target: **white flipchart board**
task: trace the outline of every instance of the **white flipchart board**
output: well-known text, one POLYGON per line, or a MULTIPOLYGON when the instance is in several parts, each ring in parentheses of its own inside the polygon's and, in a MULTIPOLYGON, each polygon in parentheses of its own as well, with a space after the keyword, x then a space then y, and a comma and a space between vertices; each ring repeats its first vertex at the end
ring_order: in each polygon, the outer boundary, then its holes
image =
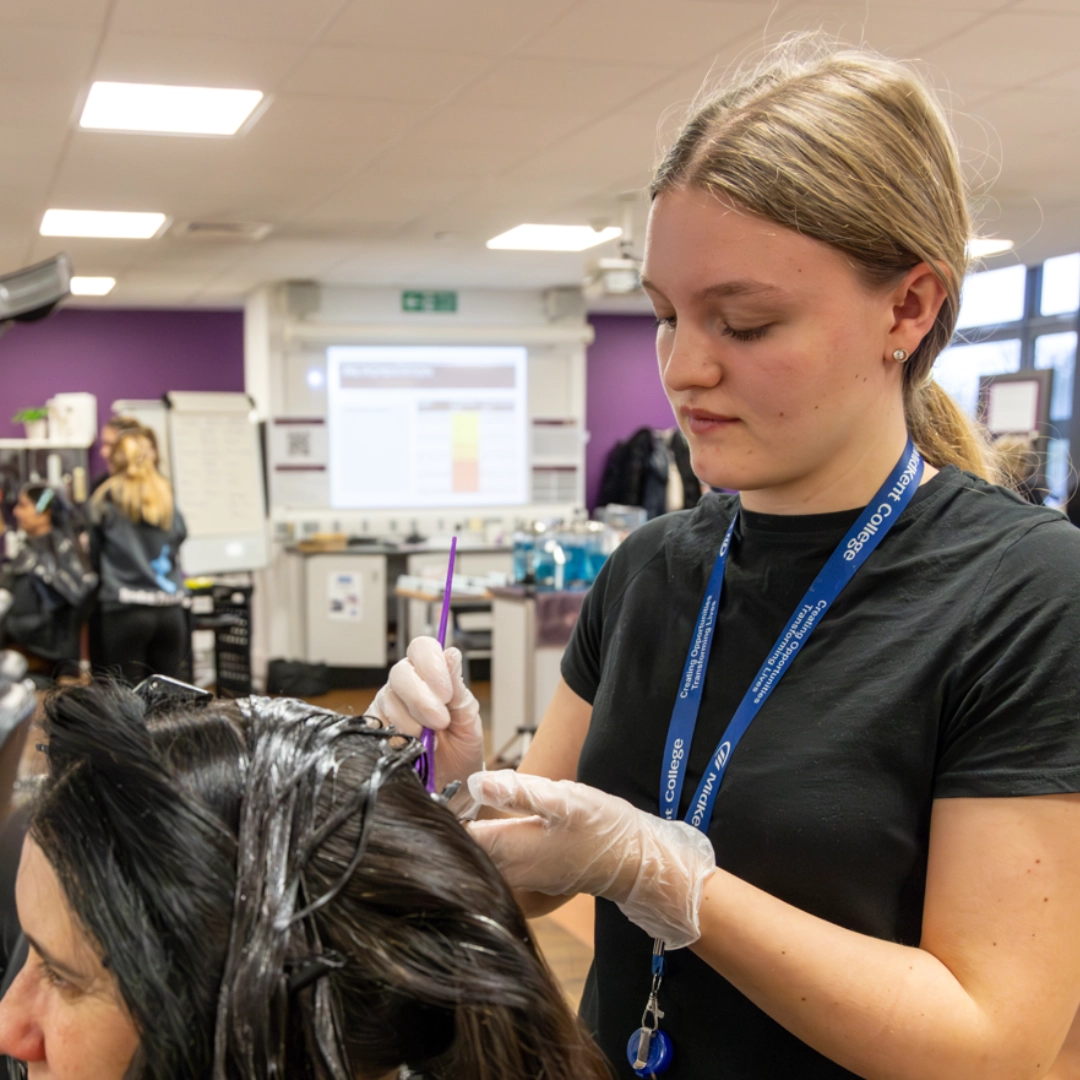
POLYGON ((166 395, 173 481, 177 504, 187 525, 188 538, 183 547, 181 559, 185 574, 192 575, 252 570, 267 566, 269 554, 259 432, 249 397, 242 393, 172 392, 166 395))

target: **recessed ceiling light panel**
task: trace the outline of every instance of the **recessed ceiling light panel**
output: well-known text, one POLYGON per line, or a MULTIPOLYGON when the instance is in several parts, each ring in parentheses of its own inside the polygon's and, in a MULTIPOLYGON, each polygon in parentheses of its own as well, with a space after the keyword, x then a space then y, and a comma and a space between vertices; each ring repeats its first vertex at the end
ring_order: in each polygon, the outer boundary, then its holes
POLYGON ((165 223, 166 215, 162 213, 75 210, 53 208, 46 211, 40 229, 40 234, 45 236, 132 239, 148 239, 156 235, 165 223))
POLYGON ((230 136, 237 133, 264 97, 262 91, 108 82, 95 82, 91 88, 79 124, 85 129, 167 134, 230 136))
POLYGON ((71 294, 75 296, 103 296, 109 293, 115 285, 115 278, 107 276, 76 276, 71 277, 70 286, 71 294))
POLYGON ((552 225, 522 224, 488 241, 486 246, 490 249, 575 252, 582 251, 619 237, 623 231, 617 227, 609 227, 598 231, 587 225, 552 225))
POLYGON ((973 258, 989 257, 1012 250, 1015 242, 1005 239, 981 238, 975 238, 970 240, 967 246, 968 255, 973 258))

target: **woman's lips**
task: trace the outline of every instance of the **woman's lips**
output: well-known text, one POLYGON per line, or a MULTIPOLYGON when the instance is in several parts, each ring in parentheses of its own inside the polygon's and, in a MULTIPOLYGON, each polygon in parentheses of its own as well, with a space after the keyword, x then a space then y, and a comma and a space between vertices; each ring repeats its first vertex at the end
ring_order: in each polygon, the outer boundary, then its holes
POLYGON ((684 408, 680 410, 687 419, 690 432, 695 435, 705 435, 729 428, 739 422, 738 418, 719 414, 715 414, 705 410, 684 408))

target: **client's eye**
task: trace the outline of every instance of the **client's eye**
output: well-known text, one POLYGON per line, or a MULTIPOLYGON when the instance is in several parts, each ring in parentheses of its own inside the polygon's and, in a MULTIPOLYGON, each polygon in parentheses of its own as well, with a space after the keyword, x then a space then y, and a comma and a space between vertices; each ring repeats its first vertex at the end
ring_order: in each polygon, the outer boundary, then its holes
POLYGON ((39 964, 39 969, 42 977, 45 981, 59 989, 69 990, 73 989, 73 985, 56 971, 47 961, 41 960, 39 964))
POLYGON ((656 317, 653 324, 658 328, 674 329, 676 322, 676 316, 672 315, 673 316, 660 317, 656 317))

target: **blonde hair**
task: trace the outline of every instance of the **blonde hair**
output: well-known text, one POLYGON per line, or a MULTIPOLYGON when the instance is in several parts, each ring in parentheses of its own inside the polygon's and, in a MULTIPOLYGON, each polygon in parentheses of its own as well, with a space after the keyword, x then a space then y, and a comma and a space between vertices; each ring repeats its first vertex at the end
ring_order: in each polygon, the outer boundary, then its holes
POLYGON ((695 109, 658 167, 650 190, 653 197, 677 187, 697 187, 730 199, 751 212, 827 244, 847 255, 856 271, 871 289, 890 285, 924 261, 942 282, 946 295, 935 324, 905 364, 903 379, 904 407, 909 432, 927 461, 936 467, 952 464, 996 482, 999 474, 986 436, 930 377, 934 361, 951 340, 959 311, 961 287, 968 267, 967 244, 972 232, 957 146, 941 108, 922 79, 909 68, 864 49, 841 48, 813 36, 788 41, 771 51, 765 61, 695 109))
POLYGON ((100 486, 93 496, 96 505, 108 500, 119 507, 135 524, 142 522, 165 529, 171 527, 174 514, 174 501, 171 487, 156 467, 156 447, 145 429, 123 431, 113 448, 109 460, 113 475, 100 486))

